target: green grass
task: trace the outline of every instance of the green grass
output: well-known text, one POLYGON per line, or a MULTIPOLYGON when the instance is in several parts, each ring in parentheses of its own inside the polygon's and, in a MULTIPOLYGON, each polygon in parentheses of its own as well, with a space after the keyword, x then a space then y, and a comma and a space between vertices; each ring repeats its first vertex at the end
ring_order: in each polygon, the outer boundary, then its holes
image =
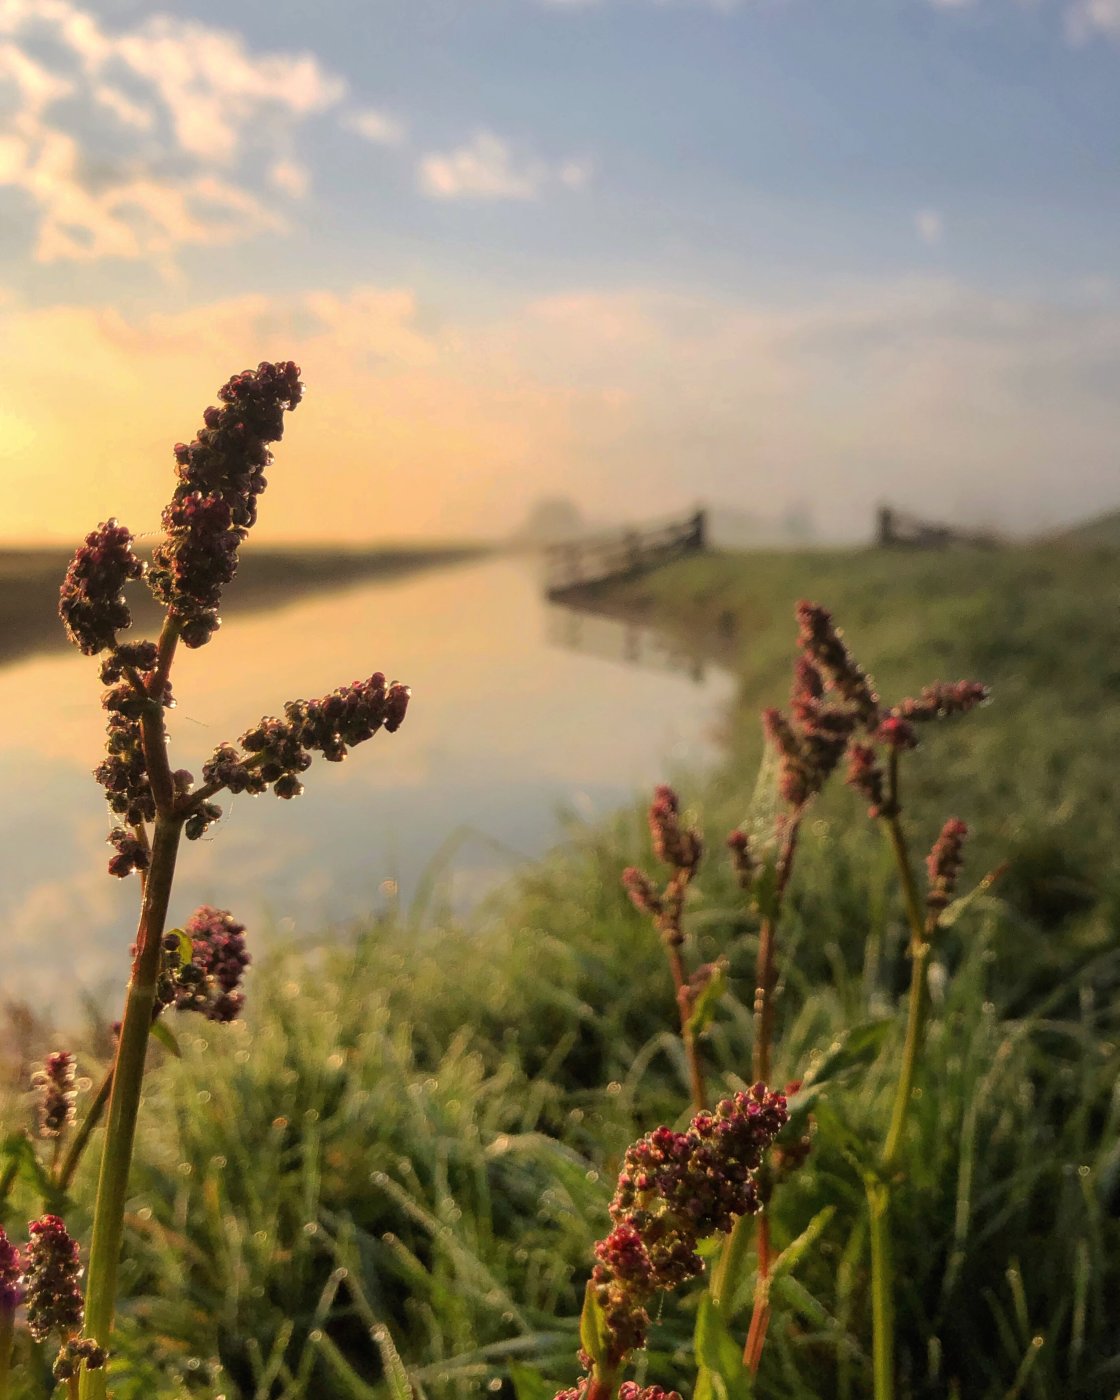
MULTIPOLYGON (((592 1241, 607 1230, 606 1206, 624 1145, 658 1122, 680 1120, 689 1090, 661 948, 618 886, 623 865, 650 861, 640 801, 525 872, 466 930, 433 913, 272 957, 253 974, 247 1022, 225 1030, 179 1019, 183 1060, 165 1059, 149 1082, 130 1218, 119 1398, 225 1396, 227 1400, 396 1400, 392 1377, 403 1367, 421 1400, 504 1392, 519 1364, 565 1385, 575 1378, 576 1319, 592 1241)), ((887 697, 962 675, 988 680, 996 696, 980 713, 935 727, 905 770, 919 855, 950 811, 975 828, 969 875, 1010 858, 1004 880, 966 910, 937 946, 933 1010, 895 1196, 899 1400, 1101 1400, 1120 1389, 1120 1055, 1117 824, 1120 670, 1115 559, 1039 550, 985 555, 781 555, 692 559, 611 594, 611 606, 643 607, 695 639, 711 618, 731 613, 741 686, 723 769, 705 782, 677 784, 712 846, 689 911, 699 957, 730 956, 733 989, 704 1045, 718 1087, 732 1089, 749 1073, 755 922, 743 909, 719 850, 726 830, 749 815, 759 755, 757 708, 784 700, 793 650, 792 600, 805 594, 832 607, 887 697)), ((776 1080, 814 1076, 815 1145, 807 1166, 774 1194, 770 1216, 778 1248, 796 1237, 826 1203, 837 1208, 820 1241, 781 1284, 757 1393, 766 1400, 855 1400, 870 1393, 868 1255, 860 1165, 883 1139, 901 1044, 907 967, 903 918, 887 853, 854 796, 837 784, 809 822, 781 937, 776 1080)), ((654 1329, 646 1375, 691 1393, 692 1294, 670 1298, 654 1329)), ((742 1280, 735 1331, 746 1333, 750 1278, 742 1280)), ((80 1230, 90 1189, 88 1166, 71 1217, 80 1230)))

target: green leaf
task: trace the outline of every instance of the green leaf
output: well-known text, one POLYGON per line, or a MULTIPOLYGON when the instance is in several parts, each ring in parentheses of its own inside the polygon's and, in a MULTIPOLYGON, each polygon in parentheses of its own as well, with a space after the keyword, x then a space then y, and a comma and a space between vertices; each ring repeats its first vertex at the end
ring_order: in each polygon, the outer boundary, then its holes
POLYGON ((5 1176, 14 1168, 15 1178, 26 1183, 45 1199, 55 1199, 57 1191, 46 1169, 39 1159, 30 1134, 22 1129, 11 1132, 0 1145, 0 1162, 4 1162, 4 1169, 0 1171, 0 1176, 5 1176))
POLYGON ((802 1086, 789 1100, 790 1123, 783 1135, 795 1134, 801 1130, 810 1112, 828 1084, 855 1069, 872 1061, 878 1053, 895 1024, 891 1017, 861 1023, 840 1034, 813 1064, 803 1081, 802 1086))
POLYGON ((751 1378, 742 1358, 742 1344, 733 1337, 710 1296, 705 1295, 700 1300, 694 1334, 694 1352, 700 1371, 700 1382, 695 1391, 695 1400, 702 1400, 705 1392, 714 1400, 746 1400, 752 1393, 751 1378))
POLYGON ((536 1372, 521 1364, 510 1364, 509 1374, 515 1390, 516 1400, 553 1400, 555 1390, 536 1372))
POLYGON ((176 936, 179 942, 179 953, 183 964, 191 963, 193 955, 193 943, 191 939, 182 928, 174 928, 167 931, 165 938, 176 936))
POLYGON ((694 1036, 700 1035, 714 1019, 716 1009, 728 986, 727 976, 729 965, 726 959, 721 958, 713 965, 710 978, 697 997, 689 1021, 689 1028, 694 1036))
POLYGON ((182 1052, 176 1037, 167 1024, 161 1019, 157 1019, 151 1024, 150 1035, 160 1043, 176 1058, 182 1059, 182 1052))
POLYGON ((591 1280, 586 1285, 584 1302, 580 1320, 580 1340, 582 1348, 597 1367, 605 1362, 609 1340, 607 1330, 605 1315, 591 1280))
POLYGON ((812 1246, 827 1227, 836 1211, 836 1205, 830 1205, 825 1207, 814 1216, 805 1230, 782 1251, 772 1265, 770 1272, 771 1285, 775 1279, 791 1272, 806 1252, 812 1246))
POLYGON ((877 1144, 865 1141, 856 1134, 826 1100, 817 1103, 815 1114, 818 1130, 824 1139, 834 1144, 855 1168, 862 1179, 869 1174, 876 1177, 877 1144))

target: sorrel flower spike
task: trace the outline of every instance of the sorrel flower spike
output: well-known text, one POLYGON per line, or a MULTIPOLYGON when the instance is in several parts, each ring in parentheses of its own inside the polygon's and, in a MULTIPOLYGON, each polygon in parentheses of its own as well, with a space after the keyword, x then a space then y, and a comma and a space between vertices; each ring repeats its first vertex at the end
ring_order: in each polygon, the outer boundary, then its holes
MULTIPOLYGON (((789 1119, 785 1097, 759 1083, 720 1102, 714 1111, 696 1114, 686 1133, 660 1127, 628 1148, 610 1209, 615 1228, 597 1244, 589 1291, 602 1323, 602 1354, 580 1357, 589 1375, 575 1387, 559 1393, 555 1400, 595 1400, 614 1395, 618 1372, 630 1352, 644 1346, 650 1323, 648 1305, 656 1291, 670 1291, 704 1271, 697 1247, 704 1238, 729 1231, 737 1218, 762 1208, 755 1177, 765 1152, 789 1119)), ((628 1383, 621 1393, 642 1399, 647 1393, 628 1383)))
POLYGON ((133 538, 129 530, 114 519, 110 519, 88 534, 71 561, 60 590, 59 614, 70 640, 87 656, 115 646, 117 632, 129 628, 132 618, 123 593, 125 582, 142 577, 143 563, 132 551, 133 538))
POLYGON ((283 413, 297 408, 302 396, 299 366, 289 361, 274 363, 262 362, 257 369, 233 376, 217 393, 223 405, 206 409, 203 426, 191 443, 175 446, 178 486, 162 517, 167 538, 155 549, 147 580, 157 600, 169 608, 179 624, 179 636, 187 647, 204 646, 219 625, 218 611, 223 587, 233 579, 238 565, 237 549, 256 519, 258 497, 267 485, 263 470, 273 461, 268 445, 283 437, 283 413))

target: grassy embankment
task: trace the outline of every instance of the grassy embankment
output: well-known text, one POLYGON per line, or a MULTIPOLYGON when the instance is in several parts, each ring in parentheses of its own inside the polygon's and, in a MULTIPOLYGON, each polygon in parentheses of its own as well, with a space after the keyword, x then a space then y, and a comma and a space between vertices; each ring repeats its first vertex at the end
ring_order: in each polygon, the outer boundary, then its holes
MULTIPOLYGON (((520 1364, 567 1383, 575 1375, 575 1319, 591 1241, 605 1230, 612 1176, 625 1143, 659 1121, 679 1118, 688 1094, 661 949, 618 887, 623 865, 650 862, 640 803, 525 873, 471 930, 428 916, 362 930, 353 942, 272 959, 254 975, 247 1022, 224 1031, 181 1024, 185 1058, 157 1069, 146 1106, 124 1284, 130 1305, 119 1395, 388 1400, 398 1352, 419 1396, 456 1397, 502 1384, 520 1364)), ((831 606, 886 696, 910 693, 932 678, 983 677, 996 693, 990 708, 934 728, 907 768, 908 821, 921 854, 946 814, 962 815, 978 833, 966 872, 977 878, 999 858, 1013 863, 994 895, 975 902, 938 948, 928 1046, 895 1194, 899 1398, 1103 1400, 1120 1387, 1120 1220, 1117 793, 1120 774, 1120 659, 1115 556, 1014 550, 992 556, 863 554, 702 558, 682 563, 598 600, 656 615, 694 645, 714 629, 743 674, 725 768, 708 782, 678 785, 712 844, 690 913, 703 957, 730 956, 735 985, 705 1046, 719 1088, 748 1073, 755 922, 743 912, 720 852, 723 835, 749 813, 759 755, 758 706, 784 702, 793 647, 792 601, 805 594, 831 606)), ((890 864, 857 799, 837 785, 818 807, 795 874, 782 941, 776 1078, 816 1073, 823 1084, 813 1156, 771 1204, 777 1247, 794 1238, 825 1203, 838 1207, 822 1239, 781 1284, 757 1393, 766 1400, 854 1400, 869 1393, 869 1294, 864 1192, 850 1159, 884 1135, 901 1038, 906 938, 890 864), (873 1030, 844 1041, 847 1029, 890 1018, 894 1023, 875 1055, 873 1030)), ((689 1299, 671 1299, 655 1329, 648 1376, 691 1387, 689 1299)), ((553 1395, 522 1378, 519 1400, 553 1395)), ((745 1332, 750 1278, 735 1327, 745 1332)))

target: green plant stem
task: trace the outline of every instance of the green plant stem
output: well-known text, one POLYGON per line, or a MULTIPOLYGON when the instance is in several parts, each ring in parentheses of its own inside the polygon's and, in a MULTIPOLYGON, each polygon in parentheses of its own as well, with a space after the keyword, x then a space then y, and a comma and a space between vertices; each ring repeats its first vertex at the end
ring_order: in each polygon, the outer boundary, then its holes
POLYGON ((927 1000, 927 967, 930 939, 935 925, 925 915, 900 818, 898 752, 893 750, 889 759, 887 800, 882 818, 899 873, 910 932, 911 974, 905 1042, 887 1137, 880 1158, 878 1175, 866 1182, 870 1222, 874 1392, 875 1400, 894 1400, 893 1260, 890 1233, 891 1176, 902 1145, 922 1042, 927 1000))
POLYGON ((894 1329, 893 1260, 889 1221, 890 1187, 885 1181, 868 1178, 865 1184, 869 1210, 872 1277, 873 1375, 875 1400, 892 1400, 894 1392, 894 1358, 893 1351, 894 1329))
MULTIPOLYGON (((755 1032, 753 1051, 753 1074, 756 1082, 770 1083, 774 1011, 773 991, 777 981, 776 959, 778 923, 796 852, 802 816, 798 813, 790 816, 779 854, 771 912, 761 920, 756 968, 756 984, 754 1008, 755 1032)), ((744 1347, 744 1361, 753 1375, 757 1373, 769 1323, 769 1275, 771 1255, 768 1221, 763 1215, 758 1221, 757 1242, 758 1267, 751 1321, 744 1347)))
POLYGON ((90 1137, 99 1122, 108 1103, 113 1084, 114 1070, 111 1065, 103 1077, 96 1094, 88 1106, 84 1117, 76 1132, 72 1137, 66 1154, 55 1179, 56 1186, 64 1193, 68 1191, 90 1137))
MULTIPOLYGON (((181 818, 163 813, 156 818, 151 858, 138 927, 137 946, 116 1056, 94 1217, 86 1297, 86 1333, 109 1351, 114 1311, 125 1202, 160 962, 162 941, 182 826, 181 818)), ((80 1400, 105 1400, 107 1369, 82 1370, 80 1400)))
POLYGON ((10 1370, 14 1325, 14 1314, 12 1310, 4 1308, 0 1310, 0 1400, 8 1400, 10 1393, 10 1370))
POLYGON ((681 1037, 689 1073, 693 1108, 695 1113, 702 1113, 707 1106, 706 1086, 697 1044, 691 1028, 691 1013, 687 997, 687 978, 679 946, 667 940, 666 948, 676 991, 680 1017, 681 1037))

